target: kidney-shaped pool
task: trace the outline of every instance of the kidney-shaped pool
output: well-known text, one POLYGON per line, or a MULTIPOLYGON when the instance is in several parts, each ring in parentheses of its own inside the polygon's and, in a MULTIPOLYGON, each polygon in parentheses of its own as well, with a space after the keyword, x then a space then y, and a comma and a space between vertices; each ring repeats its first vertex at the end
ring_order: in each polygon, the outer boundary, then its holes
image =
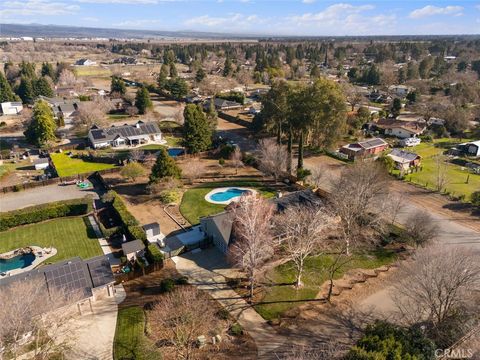
POLYGON ((249 193, 253 193, 256 191, 248 188, 232 187, 227 188, 218 188, 211 191, 205 196, 205 200, 212 203, 217 204, 228 204, 234 201, 239 199, 243 194, 249 193))

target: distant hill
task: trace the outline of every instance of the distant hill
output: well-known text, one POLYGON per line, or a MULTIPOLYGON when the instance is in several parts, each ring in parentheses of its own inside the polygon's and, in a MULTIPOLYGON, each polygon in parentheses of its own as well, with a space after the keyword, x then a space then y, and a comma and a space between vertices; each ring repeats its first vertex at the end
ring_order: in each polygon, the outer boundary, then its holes
POLYGON ((256 36, 248 35, 231 34, 187 31, 166 31, 144 30, 114 29, 52 25, 32 24, 0 24, 0 37, 34 37, 57 38, 94 38, 92 37, 103 38, 128 39, 132 38, 136 39, 159 38, 171 39, 174 38, 199 39, 252 39, 256 36))

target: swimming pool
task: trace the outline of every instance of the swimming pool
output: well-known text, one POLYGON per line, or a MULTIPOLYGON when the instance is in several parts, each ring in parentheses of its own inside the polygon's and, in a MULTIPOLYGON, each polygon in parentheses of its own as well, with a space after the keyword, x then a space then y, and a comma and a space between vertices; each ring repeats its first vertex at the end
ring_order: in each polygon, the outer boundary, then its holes
POLYGON ((174 157, 178 156, 183 155, 185 150, 182 148, 169 148, 167 151, 169 156, 174 157))
POLYGON ((9 259, 0 259, 0 273, 7 272, 12 270, 21 269, 30 266, 36 258, 34 254, 32 253, 27 253, 23 254, 17 255, 9 259))
POLYGON ((216 204, 228 204, 233 201, 238 200, 239 197, 246 193, 251 192, 249 193, 255 192, 254 190, 247 188, 227 187, 229 188, 218 188, 209 192, 205 197, 206 201, 216 204))

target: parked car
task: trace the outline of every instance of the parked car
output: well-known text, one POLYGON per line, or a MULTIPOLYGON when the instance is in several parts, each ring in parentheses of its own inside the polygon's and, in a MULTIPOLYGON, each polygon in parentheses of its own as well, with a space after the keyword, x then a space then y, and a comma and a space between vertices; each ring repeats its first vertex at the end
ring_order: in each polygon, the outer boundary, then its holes
POLYGON ((421 143, 421 139, 419 138, 414 137, 412 138, 406 138, 399 141, 399 143, 401 146, 408 147, 419 145, 421 143))

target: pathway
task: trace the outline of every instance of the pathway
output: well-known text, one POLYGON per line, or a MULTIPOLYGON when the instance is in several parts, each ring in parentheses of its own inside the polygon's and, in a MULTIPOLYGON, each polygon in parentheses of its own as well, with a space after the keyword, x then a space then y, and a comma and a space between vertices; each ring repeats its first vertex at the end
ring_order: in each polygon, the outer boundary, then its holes
POLYGON ((181 274, 188 277, 190 283, 207 292, 225 308, 227 309, 243 328, 253 339, 257 346, 258 356, 263 359, 276 358, 272 353, 274 350, 287 343, 287 339, 280 335, 242 298, 230 287, 226 283, 225 276, 233 277, 233 270, 229 268, 224 259, 224 255, 215 248, 210 248, 200 252, 194 253, 191 252, 172 259, 176 264, 177 271, 181 274))
POLYGON ((106 239, 104 238, 102 233, 95 219, 92 215, 89 215, 88 218, 91 225, 97 237, 103 253, 107 257, 109 261, 111 266, 118 265, 121 263, 119 258, 114 257, 114 255, 106 239))

